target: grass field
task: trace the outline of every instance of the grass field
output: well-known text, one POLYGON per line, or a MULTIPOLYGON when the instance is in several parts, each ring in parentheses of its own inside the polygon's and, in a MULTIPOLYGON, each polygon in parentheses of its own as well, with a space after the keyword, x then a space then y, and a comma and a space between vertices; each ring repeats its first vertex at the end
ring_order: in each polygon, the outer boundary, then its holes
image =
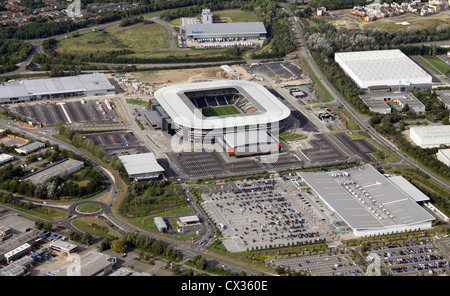
POLYGON ((57 50, 59 52, 75 53, 90 52, 97 52, 128 49, 132 50, 138 54, 146 54, 160 49, 169 47, 169 36, 167 30, 159 24, 153 23, 155 24, 138 24, 133 26, 125 27, 114 26, 102 31, 92 32, 82 35, 79 37, 72 38, 59 42, 57 50))
POLYGON ((435 56, 419 56, 419 57, 424 63, 428 65, 431 70, 435 73, 439 75, 444 75, 450 73, 450 66, 446 64, 446 63, 435 56))
POLYGON ((78 211, 84 213, 93 213, 98 211, 102 209, 101 208, 98 204, 90 203, 84 203, 86 204, 79 205, 77 208, 78 211))
POLYGON ((206 108, 202 109, 202 113, 205 117, 218 116, 228 115, 235 114, 240 114, 240 113, 236 108, 235 106, 221 106, 223 107, 206 108))
POLYGON ((258 19, 256 15, 253 11, 247 11, 236 9, 229 9, 231 10, 214 11, 213 13, 213 17, 215 21, 228 22, 254 22, 258 21, 258 19))
POLYGON ((94 236, 99 238, 103 238, 107 236, 120 238, 122 236, 118 232, 109 227, 105 222, 97 218, 91 217, 82 217, 75 219, 71 224, 78 229, 83 232, 87 232, 94 236))
POLYGON ((282 133, 281 133, 279 137, 283 140, 286 141, 293 141, 302 140, 307 138, 307 136, 300 134, 287 131, 286 131, 282 133))
POLYGON ((193 58, 217 56, 221 56, 225 55, 226 48, 196 49, 169 50, 170 44, 169 34, 165 28, 157 23, 149 24, 142 23, 126 27, 112 26, 103 31, 91 32, 75 37, 64 39, 59 41, 57 47, 57 52, 75 54, 117 51, 120 50, 130 50, 134 52, 123 56, 127 57, 154 58, 180 57, 178 58, 193 58))

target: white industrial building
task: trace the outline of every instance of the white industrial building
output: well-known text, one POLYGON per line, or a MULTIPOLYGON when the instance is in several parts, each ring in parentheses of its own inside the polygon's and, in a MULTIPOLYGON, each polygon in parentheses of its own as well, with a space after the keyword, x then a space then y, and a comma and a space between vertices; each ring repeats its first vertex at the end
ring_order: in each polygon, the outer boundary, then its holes
POLYGON ((123 156, 119 156, 120 161, 121 159, 122 164, 130 179, 136 181, 140 181, 160 178, 164 172, 164 168, 158 163, 153 153, 143 153, 141 154, 127 155, 123 156))
POLYGON ((9 82, 0 86, 0 103, 16 103, 47 99, 52 99, 82 96, 90 97, 111 95, 115 95, 115 87, 105 75, 101 73, 94 73, 92 74, 86 74, 75 76, 41 79, 34 79, 15 81, 9 82))
POLYGON ((443 102, 446 108, 446 109, 450 109, 450 90, 436 90, 437 98, 442 102, 443 102))
POLYGON ((450 167, 450 148, 446 149, 439 149, 436 155, 437 159, 444 163, 445 164, 450 167))
POLYGON ((386 177, 370 165, 364 165, 346 170, 325 172, 302 172, 296 173, 310 189, 313 195, 325 204, 332 213, 333 225, 347 225, 357 237, 373 235, 378 235, 413 230, 431 229, 435 217, 428 212, 417 203, 425 199, 414 190, 410 191, 410 186, 403 185, 406 180, 394 180, 386 177))
MULTIPOLYGON (((192 41, 205 42, 218 42, 215 46, 223 47, 227 45, 222 42, 234 41, 244 41, 250 39, 266 39, 267 32, 263 22, 248 22, 226 23, 213 23, 213 16, 210 10, 206 8, 202 10, 202 19, 201 23, 196 22, 184 24, 182 27, 182 32, 185 38, 192 41)), ((251 46, 250 42, 241 45, 251 46)))
POLYGON ((1 166, 6 163, 10 162, 14 160, 14 156, 13 156, 6 154, 2 153, 1 155, 0 153, 0 166, 1 166))
POLYGON ((35 141, 15 149, 16 152, 18 153, 22 153, 26 155, 40 150, 45 148, 45 144, 41 142, 37 141, 35 141))
POLYGON ((414 113, 425 112, 425 105, 419 100, 410 92, 402 92, 398 93, 388 92, 383 93, 381 92, 375 92, 377 93, 372 93, 360 95, 361 100, 369 107, 370 111, 377 113, 386 114, 391 113, 392 107, 398 106, 400 108, 404 108, 407 104, 410 112, 414 113))
POLYGON ((422 148, 435 148, 441 145, 445 145, 450 146, 450 125, 441 125, 437 126, 433 125, 434 126, 418 126, 410 128, 410 138, 414 143, 422 148))
POLYGON ((341 52, 335 53, 335 60, 350 78, 362 89, 366 89, 372 86, 379 86, 422 85, 432 84, 432 76, 426 72, 401 51, 397 49, 391 50, 366 51, 346 52, 341 52))

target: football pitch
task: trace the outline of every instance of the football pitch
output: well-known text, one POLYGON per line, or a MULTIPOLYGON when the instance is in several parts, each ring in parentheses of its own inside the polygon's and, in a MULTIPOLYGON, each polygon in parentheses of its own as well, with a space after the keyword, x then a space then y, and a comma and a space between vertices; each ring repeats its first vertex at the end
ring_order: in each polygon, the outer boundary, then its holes
POLYGON ((240 114, 239 110, 234 106, 220 106, 222 107, 206 108, 202 109, 202 113, 205 117, 218 116, 229 115, 236 114, 240 114))

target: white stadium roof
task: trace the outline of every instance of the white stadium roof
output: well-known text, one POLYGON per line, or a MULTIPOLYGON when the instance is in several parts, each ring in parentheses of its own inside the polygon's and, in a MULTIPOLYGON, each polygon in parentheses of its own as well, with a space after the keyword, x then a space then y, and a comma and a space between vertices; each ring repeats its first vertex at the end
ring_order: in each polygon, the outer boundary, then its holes
POLYGON ((415 63, 399 49, 391 50, 366 51, 346 52, 341 52, 335 53, 335 60, 346 73, 357 83, 360 88, 366 88, 370 86, 381 85, 395 85, 424 84, 428 84, 432 82, 432 77, 424 70, 415 63))
POLYGON ((210 130, 224 128, 242 127, 251 125, 275 123, 287 118, 291 113, 289 109, 270 92, 260 84, 253 82, 238 80, 223 80, 221 81, 216 81, 175 85, 162 88, 156 91, 154 95, 156 99, 176 124, 183 127, 192 128, 200 130, 210 130), (205 90, 223 89, 224 88, 235 88, 250 101, 254 102, 258 106, 258 112, 244 114, 204 117, 199 109, 194 106, 184 94, 184 92, 200 91, 205 90))

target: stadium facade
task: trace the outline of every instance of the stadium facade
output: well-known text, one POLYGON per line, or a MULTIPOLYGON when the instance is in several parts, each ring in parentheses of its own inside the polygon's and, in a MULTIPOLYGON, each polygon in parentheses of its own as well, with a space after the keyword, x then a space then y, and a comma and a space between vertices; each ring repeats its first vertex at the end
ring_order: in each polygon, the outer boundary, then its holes
POLYGON ((92 74, 86 74, 75 76, 41 79, 35 79, 15 81, 9 82, 0 86, 0 103, 19 103, 47 99, 55 99, 81 96, 88 97, 116 95, 115 87, 103 73, 94 73, 92 74))
POLYGON ((292 112, 269 91, 263 86, 253 82, 237 80, 224 80, 218 81, 184 84, 170 86, 159 89, 153 94, 158 104, 152 104, 151 109, 155 122, 161 117, 161 126, 172 134, 178 135, 184 139, 193 142, 204 140, 206 136, 221 137, 226 133, 245 132, 262 130, 270 132, 276 128, 279 132, 287 123, 287 119, 292 112))

